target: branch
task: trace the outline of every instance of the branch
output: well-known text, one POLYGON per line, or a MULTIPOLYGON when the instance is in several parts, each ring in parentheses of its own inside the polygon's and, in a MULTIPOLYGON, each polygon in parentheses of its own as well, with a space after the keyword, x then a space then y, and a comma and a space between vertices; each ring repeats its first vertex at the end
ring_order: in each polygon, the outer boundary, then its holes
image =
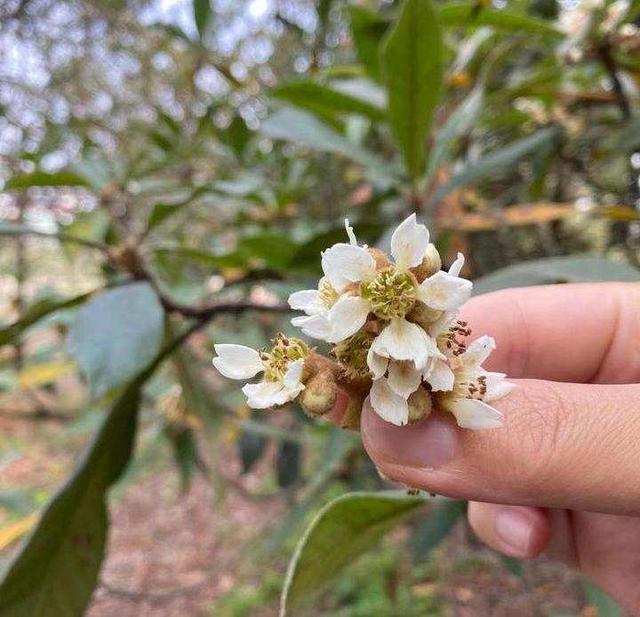
POLYGON ((44 237, 55 238, 63 242, 69 242, 107 252, 109 248, 108 244, 81 238, 61 232, 47 232, 39 230, 23 225, 8 223, 0 223, 0 236, 21 236, 30 235, 44 237))
POLYGON ((604 38, 597 47, 597 53, 612 83, 614 93, 621 112, 625 120, 630 120, 632 116, 630 104, 617 73, 617 66, 612 53, 611 44, 608 38, 604 38))

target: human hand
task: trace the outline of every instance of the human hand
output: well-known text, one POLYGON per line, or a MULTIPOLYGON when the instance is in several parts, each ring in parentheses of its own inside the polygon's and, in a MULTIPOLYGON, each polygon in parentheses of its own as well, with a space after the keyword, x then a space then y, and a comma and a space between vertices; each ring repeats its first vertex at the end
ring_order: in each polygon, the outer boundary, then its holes
MULTIPOLYGON (((524 559, 545 553, 576 567, 618 599, 632 614, 640 614, 640 359, 640 284, 609 283, 553 286, 508 290, 474 298, 460 312, 474 332, 494 336, 498 346, 485 368, 505 372, 517 387, 510 395, 494 404, 505 416, 504 428, 482 432, 458 430, 451 418, 437 412, 419 424, 399 428, 385 422, 364 405, 361 430, 365 448, 382 473, 390 479, 431 492, 471 501, 468 514, 471 526, 484 542, 506 555, 524 559)), ((338 420, 342 412, 340 399, 331 415, 338 420)))

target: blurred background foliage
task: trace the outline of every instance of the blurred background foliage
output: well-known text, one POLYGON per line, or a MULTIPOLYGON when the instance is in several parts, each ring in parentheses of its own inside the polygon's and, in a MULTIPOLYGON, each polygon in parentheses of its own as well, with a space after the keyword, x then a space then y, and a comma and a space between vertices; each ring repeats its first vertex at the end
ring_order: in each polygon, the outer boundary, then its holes
POLYGON ((153 510, 157 477, 185 512, 192 494, 230 525, 209 522, 234 550, 233 572, 218 570, 215 551, 207 552, 198 607, 171 609, 169 599, 193 592, 193 581, 176 573, 165 598, 167 614, 276 615, 287 555, 316 510, 337 496, 314 523, 288 579, 289 602, 305 599, 388 531, 388 517, 401 522, 381 549, 359 560, 313 610, 312 615, 375 615, 512 614, 515 588, 546 615, 576 614, 584 608, 613 616, 619 610, 590 586, 586 597, 569 578, 541 600, 537 593, 546 574, 485 556, 458 524, 464 504, 374 492, 385 487, 354 436, 310 421, 299 411, 249 414, 237 390, 208 368, 215 342, 240 342, 260 348, 279 329, 289 331, 286 295, 313 282, 319 273, 319 251, 344 237, 342 220, 347 215, 364 241, 384 247, 393 225, 414 210, 427 223, 448 264, 459 249, 468 257, 466 271, 479 293, 510 286, 590 280, 640 280, 640 122, 637 111, 640 64, 640 2, 558 0, 368 1, 326 0, 6 0, 0 6, 0 320, 0 554, 5 576, 0 587, 0 614, 57 617, 83 614, 97 585, 90 615, 107 615, 113 596, 140 614, 142 603, 155 601, 142 580, 138 590, 119 588, 100 574, 107 531, 107 493, 110 488, 117 529, 131 489, 149 494, 153 510), (364 521, 356 547, 339 545, 331 528, 345 516, 364 521), (507 583, 492 594, 481 593, 489 572, 507 583), (229 509, 246 509, 250 516, 236 530, 229 509), (458 569, 469 561, 473 575, 460 587, 458 569))

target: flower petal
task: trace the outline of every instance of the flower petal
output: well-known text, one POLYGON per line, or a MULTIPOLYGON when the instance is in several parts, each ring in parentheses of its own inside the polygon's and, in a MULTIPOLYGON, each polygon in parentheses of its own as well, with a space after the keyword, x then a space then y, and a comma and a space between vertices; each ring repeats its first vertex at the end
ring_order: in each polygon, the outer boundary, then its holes
POLYGON ((331 284, 338 292, 342 292, 349 283, 369 280, 374 277, 376 272, 375 261, 368 251, 364 248, 343 243, 338 243, 323 252, 321 261, 323 272, 331 284))
POLYGON ((464 428, 478 430, 496 428, 502 426, 503 422, 503 416, 500 412, 484 402, 474 399, 468 399, 460 398, 453 401, 447 408, 455 415, 458 426, 464 428))
POLYGON ((452 264, 448 271, 449 275, 459 277, 461 271, 464 265, 465 261, 464 255, 458 251, 457 258, 452 264))
POLYGON ((263 381, 256 384, 247 384, 242 389, 243 393, 247 396, 247 403, 249 407, 256 409, 264 409, 282 404, 284 385, 282 382, 265 382, 263 381))
POLYGON ((417 390, 422 380, 422 375, 420 371, 416 369, 412 362, 402 362, 392 361, 389 366, 388 385, 394 392, 406 400, 411 394, 417 390))
POLYGON ((392 236, 391 241, 391 252, 397 266, 402 269, 407 269, 419 265, 422 261, 425 255, 429 241, 429 233, 426 226, 417 223, 415 212, 408 217, 397 227, 392 236))
POLYGON ((454 373, 445 360, 437 358, 433 358, 430 362, 428 369, 425 373, 425 378, 431 387, 432 391, 449 391, 453 390, 455 378, 454 373))
POLYGON ((420 301, 432 308, 439 310, 450 311, 456 309, 469 299, 472 289, 472 285, 471 281, 440 271, 424 280, 418 288, 417 296, 420 301))
POLYGON ((327 318, 331 328, 331 336, 328 342, 337 343, 355 334, 366 323, 367 317, 370 311, 370 306, 368 302, 359 296, 345 296, 340 298, 327 314, 327 318))
POLYGON ((458 314, 454 311, 446 311, 433 323, 429 327, 429 335, 435 338, 448 331, 457 319, 458 314))
POLYGON ((395 360, 409 360, 413 361, 417 369, 423 369, 427 364, 430 357, 444 357, 437 348, 435 340, 428 336, 421 327, 404 319, 392 319, 372 343, 372 349, 377 354, 395 360))
POLYGON ((508 382, 505 379, 506 375, 504 373, 492 372, 485 372, 483 373, 486 378, 487 390, 483 398, 487 402, 491 402, 499 399, 507 395, 516 387, 515 384, 508 382))
POLYGON ((288 302, 291 309, 304 311, 308 315, 313 315, 321 312, 325 309, 320 302, 318 291, 313 289, 309 290, 303 290, 292 293, 289 297, 288 302))
POLYGON ((398 426, 402 426, 408 423, 409 410, 407 401, 401 396, 395 393, 390 387, 386 379, 382 378, 374 381, 371 388, 369 397, 371 405, 375 412, 384 420, 398 426))
POLYGON ((288 390, 293 390, 301 386, 304 390, 304 386, 301 382, 304 365, 304 361, 302 358, 291 363, 288 367, 283 379, 283 383, 288 390))
POLYGON ((331 328, 326 313, 324 314, 318 314, 310 316, 301 316, 292 318, 290 323, 296 327, 300 328, 303 333, 311 338, 327 341, 331 338, 331 328))
POLYGON ((374 379, 378 379, 384 376, 386 372, 389 363, 389 359, 374 352, 373 347, 370 347, 367 356, 367 363, 373 375, 374 379))
POLYGON ((492 337, 484 335, 471 342, 464 353, 458 357, 459 366, 465 371, 474 371, 485 361, 496 347, 495 341, 492 337))
POLYGON ((348 236, 350 245, 354 246, 358 246, 357 237, 356 239, 355 233, 352 226, 350 226, 348 218, 345 218, 345 226, 346 232, 348 236))
POLYGON ((253 377, 258 373, 264 370, 263 364, 257 351, 251 348, 242 345, 230 344, 218 344, 213 346, 217 356, 212 361, 214 367, 225 377, 238 380, 243 379, 249 379, 253 377))

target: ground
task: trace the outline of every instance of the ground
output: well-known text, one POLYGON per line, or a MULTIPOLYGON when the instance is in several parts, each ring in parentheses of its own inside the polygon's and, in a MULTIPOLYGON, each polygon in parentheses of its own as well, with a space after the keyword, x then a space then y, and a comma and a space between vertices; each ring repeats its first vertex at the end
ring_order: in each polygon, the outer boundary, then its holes
MULTIPOLYGON (((167 460, 151 463, 125 480, 125 486, 112 495, 111 530, 106 563, 87 615, 91 617, 245 617, 269 617, 277 615, 277 595, 286 563, 285 554, 267 557, 260 553, 260 542, 284 515, 288 504, 279 494, 263 495, 259 489, 270 469, 266 463, 250 474, 240 477, 240 466, 231 447, 224 455, 226 477, 234 479, 221 496, 206 477, 197 475, 189 492, 181 496, 176 473, 167 460)), ((594 610, 586 605, 578 579, 563 567, 540 559, 524 565, 519 573, 510 572, 499 557, 477 544, 464 524, 460 524, 426 563, 414 568, 403 554, 402 531, 364 559, 365 563, 350 570, 336 589, 322 595, 314 609, 317 615, 374 615, 374 609, 366 609, 366 589, 349 589, 350 581, 366 580, 372 584, 372 596, 385 587, 386 599, 376 606, 375 615, 395 617, 394 602, 405 596, 416 607, 424 600, 425 615, 519 617, 575 615, 595 615, 594 610)), ((44 495, 61 482, 83 441, 74 439, 60 422, 11 419, 6 413, 0 419, 2 442, 0 453, 0 485, 5 489, 36 487, 44 495)), ((4 550, 5 557, 16 548, 16 542, 4 550)))

